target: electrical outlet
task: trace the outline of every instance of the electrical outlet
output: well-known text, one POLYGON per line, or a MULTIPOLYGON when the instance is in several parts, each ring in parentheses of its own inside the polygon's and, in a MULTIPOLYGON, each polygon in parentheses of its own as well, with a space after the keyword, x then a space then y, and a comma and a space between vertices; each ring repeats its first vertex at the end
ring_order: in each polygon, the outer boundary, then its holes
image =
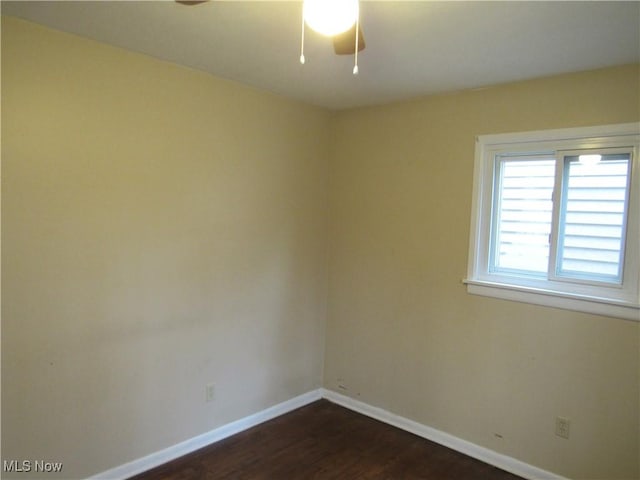
POLYGON ((215 397, 215 385, 213 384, 207 384, 206 387, 205 392, 205 396, 206 402, 210 402, 214 401, 215 397))
POLYGON ((555 434, 560 437, 567 439, 569 438, 570 430, 570 419, 562 417, 557 417, 556 420, 555 434))

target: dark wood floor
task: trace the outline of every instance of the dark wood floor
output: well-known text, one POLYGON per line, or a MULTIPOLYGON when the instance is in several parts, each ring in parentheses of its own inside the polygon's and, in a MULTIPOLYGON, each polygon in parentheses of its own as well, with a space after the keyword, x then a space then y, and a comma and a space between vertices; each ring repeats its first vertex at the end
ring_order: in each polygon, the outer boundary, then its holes
POLYGON ((244 479, 304 480, 311 479, 364 479, 503 480, 522 480, 516 476, 414 435, 359 414, 325 400, 321 400, 235 435, 133 478, 137 480, 244 479))

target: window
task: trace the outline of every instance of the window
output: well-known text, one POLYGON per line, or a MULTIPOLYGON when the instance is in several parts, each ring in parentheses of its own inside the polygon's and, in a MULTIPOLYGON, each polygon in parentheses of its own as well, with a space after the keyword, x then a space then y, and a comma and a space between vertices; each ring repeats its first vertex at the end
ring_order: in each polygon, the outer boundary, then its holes
POLYGON ((465 282, 470 293, 613 316, 640 321, 640 296, 639 292, 640 208, 639 161, 640 123, 608 126, 483 136, 477 138, 468 277, 465 282))

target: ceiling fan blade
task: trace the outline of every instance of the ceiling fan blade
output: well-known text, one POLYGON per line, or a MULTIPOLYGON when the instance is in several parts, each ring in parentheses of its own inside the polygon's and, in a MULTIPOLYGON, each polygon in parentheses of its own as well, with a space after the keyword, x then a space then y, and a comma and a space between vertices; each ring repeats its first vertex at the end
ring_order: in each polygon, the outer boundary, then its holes
MULTIPOLYGON (((333 37, 334 50, 337 55, 345 55, 354 54, 356 46, 355 44, 356 36, 356 24, 352 28, 343 33, 337 35, 333 37)), ((365 43, 361 26, 358 30, 358 51, 362 51, 365 47, 365 43)))

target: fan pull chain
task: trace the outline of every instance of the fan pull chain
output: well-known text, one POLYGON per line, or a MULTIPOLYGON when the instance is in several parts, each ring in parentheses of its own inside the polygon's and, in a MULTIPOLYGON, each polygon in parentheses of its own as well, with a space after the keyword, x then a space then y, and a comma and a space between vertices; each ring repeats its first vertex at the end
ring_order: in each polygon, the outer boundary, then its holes
POLYGON ((359 71, 358 66, 358 61, 359 39, 359 14, 356 19, 355 46, 355 62, 353 71, 353 75, 358 75, 359 71))
POLYGON ((305 29, 304 8, 303 6, 302 20, 301 33, 301 48, 300 63, 304 65, 305 64, 304 47, 305 29))

